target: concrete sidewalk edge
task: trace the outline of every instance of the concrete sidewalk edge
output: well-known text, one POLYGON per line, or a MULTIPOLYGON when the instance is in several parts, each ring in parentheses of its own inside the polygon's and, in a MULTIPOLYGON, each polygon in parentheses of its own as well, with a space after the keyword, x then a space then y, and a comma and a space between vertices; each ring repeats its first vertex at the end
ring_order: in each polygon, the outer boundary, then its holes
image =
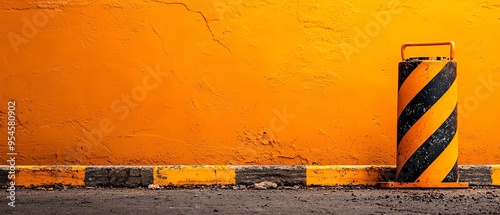
MULTIPOLYGON (((281 186, 292 186, 296 185, 309 186, 376 186, 378 182, 393 181, 395 173, 395 166, 373 165, 341 165, 319 166, 245 166, 223 165, 209 165, 195 166, 191 165, 171 166, 72 166, 57 165, 59 166, 15 166, 15 176, 14 180, 16 186, 53 186, 58 185, 90 187, 98 186, 107 187, 146 187, 150 184, 157 184, 161 186, 206 185, 249 185, 265 181, 273 182, 281 186)), ((500 165, 459 165, 460 182, 469 182, 471 186, 500 186, 500 165)), ((9 178, 10 166, 0 166, 0 184, 7 185, 11 182, 9 178)))

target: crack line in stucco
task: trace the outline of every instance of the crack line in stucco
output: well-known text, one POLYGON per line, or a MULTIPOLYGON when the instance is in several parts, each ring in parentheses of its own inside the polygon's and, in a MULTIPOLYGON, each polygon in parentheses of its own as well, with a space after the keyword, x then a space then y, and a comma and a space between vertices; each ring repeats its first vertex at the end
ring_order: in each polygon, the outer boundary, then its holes
POLYGON ((156 30, 152 24, 151 27, 153 31, 162 42, 162 46, 164 54, 170 58, 168 59, 171 59, 165 48, 165 43, 164 39, 156 30))
POLYGON ((162 45, 163 51, 167 58, 169 59, 170 63, 170 71, 176 81, 181 84, 185 85, 184 83, 179 80, 174 72, 173 67, 173 61, 171 57, 168 53, 165 48, 165 41, 163 37, 158 32, 154 27, 152 24, 151 27, 153 31, 156 35, 162 42, 162 45))
POLYGON ((201 15, 203 19, 208 30, 212 37, 212 40, 216 42, 222 46, 226 49, 231 53, 233 52, 225 45, 219 40, 215 38, 215 36, 211 28, 208 23, 208 21, 205 15, 200 11, 196 11, 189 8, 185 3, 179 2, 166 2, 159 0, 153 0, 151 1, 155 2, 168 5, 181 5, 187 10, 191 12, 197 13, 201 15))
POLYGON ((374 115, 374 117, 372 119, 373 125, 375 125, 382 136, 387 142, 390 142, 388 138, 385 134, 380 127, 380 121, 379 119, 383 117, 381 116, 374 115))

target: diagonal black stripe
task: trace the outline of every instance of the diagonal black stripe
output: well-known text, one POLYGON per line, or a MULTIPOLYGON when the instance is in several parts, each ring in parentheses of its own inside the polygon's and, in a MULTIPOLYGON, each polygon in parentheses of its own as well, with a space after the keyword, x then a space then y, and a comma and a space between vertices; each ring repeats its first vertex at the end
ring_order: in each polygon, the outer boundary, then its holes
POLYGON ((423 61, 403 61, 405 62, 400 62, 398 66, 399 71, 398 80, 398 90, 399 90, 404 82, 408 77, 418 66, 423 61))
POLYGON ((456 106, 451 114, 445 121, 411 156, 402 167, 397 179, 398 182, 414 182, 445 149, 453 139, 456 133, 457 127, 457 108, 456 106))
POLYGON ((456 62, 450 61, 443 68, 408 104, 404 109, 398 119, 397 145, 399 145, 401 140, 408 131, 437 101, 443 96, 453 83, 456 78, 456 62))
POLYGON ((443 180, 442 182, 457 182, 458 180, 458 160, 457 160, 454 165, 454 166, 451 170, 443 180))

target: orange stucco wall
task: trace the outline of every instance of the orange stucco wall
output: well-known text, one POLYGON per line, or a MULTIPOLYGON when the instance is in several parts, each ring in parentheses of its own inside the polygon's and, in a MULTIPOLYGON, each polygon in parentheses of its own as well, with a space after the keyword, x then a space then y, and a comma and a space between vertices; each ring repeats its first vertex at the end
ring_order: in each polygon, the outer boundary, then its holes
MULTIPOLYGON (((479 164, 500 163, 499 125, 500 89, 500 4, 496 1, 403 1, 307 1, 221 0, 205 1, 185 0, 171 3, 165 0, 43 0, 37 1, 1 0, 0 5, 0 139, 6 139, 7 100, 15 100, 18 118, 17 137, 17 164, 33 165, 69 164, 102 165, 225 164, 280 164, 287 165, 310 164, 395 164, 397 75, 401 44, 410 41, 454 40, 457 45, 456 59, 458 66, 460 164, 479 164)), ((408 55, 448 56, 448 47, 434 48, 408 48, 408 55)), ((2 140, 0 159, 6 160, 7 144, 2 140)))

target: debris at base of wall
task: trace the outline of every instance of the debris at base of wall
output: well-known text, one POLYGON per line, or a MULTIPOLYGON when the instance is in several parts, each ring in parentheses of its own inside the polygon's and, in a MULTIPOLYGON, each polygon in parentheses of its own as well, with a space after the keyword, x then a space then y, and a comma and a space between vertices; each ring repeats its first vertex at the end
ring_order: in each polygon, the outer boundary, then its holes
POLYGON ((158 190, 162 188, 160 185, 156 184, 150 184, 149 186, 148 184, 148 189, 153 190, 158 190))
POLYGON ((264 190, 272 188, 272 189, 276 189, 277 188, 277 184, 273 182, 265 181, 263 182, 262 182, 254 184, 254 189, 260 190, 264 190))

